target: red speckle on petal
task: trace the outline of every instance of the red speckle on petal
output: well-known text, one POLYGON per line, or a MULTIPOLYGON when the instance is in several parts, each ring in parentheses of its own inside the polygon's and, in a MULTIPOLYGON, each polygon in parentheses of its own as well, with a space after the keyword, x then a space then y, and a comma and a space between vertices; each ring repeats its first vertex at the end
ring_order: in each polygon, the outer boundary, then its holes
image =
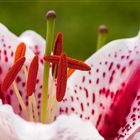
POLYGON ((89 84, 93 83, 92 82, 91 78, 89 81, 89 84))
POLYGON ((88 97, 88 91, 85 87, 84 89, 86 96, 87 99, 88 97))
POLYGON ((0 76, 2 73, 2 68, 0 66, 0 76))
POLYGON ((91 114, 94 115, 94 109, 92 109, 91 114))
POLYGON ((93 93, 92 96, 92 102, 94 105, 95 99, 95 93, 93 93))
POLYGON ((130 60, 129 65, 132 65, 133 61, 134 60, 130 60))
POLYGON ((14 54, 12 50, 11 55, 12 58, 14 54))
POLYGON ((126 69, 126 67, 123 67, 121 71, 121 73, 124 73, 126 69))
POLYGON ((4 51, 4 55, 7 55, 7 53, 5 49, 4 51))
POLYGON ((80 118, 83 118, 83 116, 84 115, 80 114, 80 118))
POLYGON ((82 81, 83 82, 85 82, 85 76, 83 76, 82 81))
POLYGON ((102 115, 100 114, 97 121, 96 126, 96 128, 99 124, 102 117, 102 115))
POLYGON ((97 84, 99 84, 99 78, 97 78, 96 83, 97 84))
POLYGON ((107 73, 103 72, 103 78, 105 78, 106 74, 107 73))
POLYGON ((119 71, 120 68, 120 64, 116 64, 118 65, 116 66, 119 71))
POLYGON ((84 112, 84 108, 83 103, 80 104, 82 112, 84 112))
POLYGON ((126 56, 121 56, 121 59, 124 59, 125 57, 126 56))
POLYGON ((105 65, 109 64, 107 63, 109 62, 105 61, 105 65))
POLYGON ((18 84, 21 80, 22 79, 18 76, 17 75, 16 81, 18 84))
POLYGON ((74 90, 75 95, 77 92, 77 90, 74 90))
POLYGON ((97 74, 99 71, 99 69, 96 69, 97 74))
POLYGON ((71 108, 71 109, 74 113, 75 109, 72 107, 71 108))
POLYGON ((11 96, 12 96, 14 92, 12 91, 14 90, 11 90, 9 91, 11 96))
POLYGON ((111 62, 108 70, 110 71, 111 70, 113 66, 113 62, 111 62))
POLYGON ((65 110, 66 113, 68 113, 68 107, 66 107, 65 110))
POLYGON ((74 99, 73 96, 71 96, 71 100, 73 103, 74 99))
POLYGON ((8 62, 8 57, 6 55, 5 60, 5 62, 8 62))

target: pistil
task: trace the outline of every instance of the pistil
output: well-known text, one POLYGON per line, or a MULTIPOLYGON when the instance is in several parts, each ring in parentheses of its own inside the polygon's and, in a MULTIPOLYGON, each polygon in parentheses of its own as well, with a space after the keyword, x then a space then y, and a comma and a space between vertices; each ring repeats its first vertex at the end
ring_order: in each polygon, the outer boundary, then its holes
POLYGON ((104 25, 100 25, 98 31, 98 35, 97 46, 97 50, 98 50, 104 46, 105 45, 108 33, 108 28, 104 25))
MULTIPOLYGON (((58 65, 56 64, 52 64, 52 79, 50 85, 50 89, 49 93, 50 93, 48 97, 47 109, 46 114, 47 114, 46 119, 46 123, 50 123, 54 121, 54 119, 56 112, 57 101, 56 98, 56 93, 55 95, 56 90, 54 90, 55 88, 55 81, 57 80, 55 80, 57 77, 58 65)), ((62 50, 62 38, 63 40, 62 35, 62 33, 60 32, 58 32, 56 38, 54 42, 54 46, 53 53, 54 55, 58 55, 59 56, 61 54, 62 50)))
MULTIPOLYGON (((50 66, 48 62, 47 64, 45 61, 44 66, 43 82, 42 92, 41 113, 41 122, 44 123, 46 122, 46 112, 47 108, 48 92, 48 86, 49 74, 49 70, 50 66)), ((51 54, 53 42, 54 32, 55 21, 56 15, 54 11, 49 11, 46 16, 47 20, 47 34, 46 39, 47 41, 46 46, 45 55, 49 55, 51 54)))

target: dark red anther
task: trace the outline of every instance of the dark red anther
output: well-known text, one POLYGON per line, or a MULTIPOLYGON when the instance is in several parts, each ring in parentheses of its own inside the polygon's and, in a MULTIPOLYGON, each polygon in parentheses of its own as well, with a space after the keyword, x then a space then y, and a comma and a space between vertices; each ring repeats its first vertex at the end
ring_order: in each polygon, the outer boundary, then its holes
POLYGON ((6 91, 8 89, 15 79, 17 75, 21 69, 25 61, 25 57, 22 57, 18 59, 15 63, 10 69, 3 80, 1 85, 1 89, 2 91, 6 91))
POLYGON ((91 70, 90 66, 89 66, 85 63, 79 60, 77 60, 69 57, 67 58, 68 64, 69 69, 70 68, 79 70, 83 71, 87 71, 91 70))
POLYGON ((18 44, 15 54, 14 61, 14 63, 20 58, 25 56, 26 48, 26 47, 25 43, 21 42, 22 43, 18 44))
MULTIPOLYGON (((59 32, 58 33, 55 40, 54 45, 53 55, 61 55, 62 49, 62 34, 63 33, 59 32)), ((54 70, 56 70, 55 77, 56 79, 57 75, 57 70, 58 68, 56 64, 52 64, 52 76, 54 74, 54 70)))
MULTIPOLYGON (((91 69, 90 66, 89 66, 83 62, 79 60, 74 59, 69 57, 67 57, 67 61, 68 65, 69 68, 76 69, 84 71, 89 71, 91 69)), ((52 62, 50 63, 58 64, 60 59, 60 56, 54 55, 49 55, 51 56, 46 56, 44 57, 45 61, 52 62)))
POLYGON ((34 57, 30 65, 28 74, 27 85, 27 96, 31 96, 35 90, 35 88, 37 77, 39 63, 39 59, 38 56, 34 56, 34 57))
POLYGON ((60 60, 58 65, 58 69, 57 82, 56 97, 56 98, 58 102, 62 101, 62 100, 65 95, 67 80, 67 57, 65 53, 62 53, 60 57, 60 60))

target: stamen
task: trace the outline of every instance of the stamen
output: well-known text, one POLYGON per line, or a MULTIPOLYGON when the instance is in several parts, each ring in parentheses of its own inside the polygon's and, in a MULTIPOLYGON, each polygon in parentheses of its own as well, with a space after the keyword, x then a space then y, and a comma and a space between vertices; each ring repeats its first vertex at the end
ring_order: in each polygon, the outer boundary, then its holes
POLYGON ((47 109, 46 113, 47 115, 46 119, 46 123, 48 123, 48 124, 54 121, 55 116, 56 112, 57 101, 56 98, 56 94, 53 93, 56 93, 55 84, 55 79, 53 79, 50 84, 51 84, 50 92, 48 100, 47 109))
POLYGON ((14 61, 14 63, 20 58, 25 56, 26 48, 26 47, 25 43, 21 42, 17 47, 15 54, 14 61))
MULTIPOLYGON (((60 55, 62 51, 62 33, 60 32, 58 32, 54 45, 53 55, 60 55)), ((53 64, 52 65, 52 75, 56 76, 55 77, 56 79, 57 75, 57 65, 53 64)))
POLYGON ((30 97, 31 97, 30 95, 28 99, 29 107, 29 119, 30 121, 34 121, 33 114, 33 108, 32 103, 30 97))
POLYGON ((57 36, 55 40, 53 54, 56 55, 60 55, 62 51, 62 34, 63 33, 59 32, 58 31, 57 36))
POLYGON ((15 63, 10 69, 3 80, 1 87, 2 92, 3 91, 6 91, 8 89, 15 79, 17 75, 21 69, 25 61, 25 57, 23 57, 21 58, 15 62, 15 63))
POLYGON ((35 120, 38 121, 39 121, 39 119, 37 111, 36 99, 34 94, 36 82, 38 70, 39 64, 39 60, 38 56, 34 56, 34 57, 30 65, 29 70, 27 82, 27 96, 29 96, 28 100, 29 104, 29 108, 30 112, 29 115, 30 113, 30 120, 33 121, 33 115, 35 116, 35 120))
POLYGON ((23 100, 20 94, 15 81, 14 81, 18 73, 21 69, 25 61, 25 57, 22 57, 16 60, 14 65, 12 66, 7 74, 4 79, 1 86, 2 91, 4 91, 8 90, 8 89, 13 82, 13 85, 17 98, 22 109, 24 115, 27 120, 28 118, 28 113, 26 107, 26 105, 25 105, 23 100))
POLYGON ((23 65, 23 69, 26 80, 28 77, 28 73, 27 69, 25 65, 23 65))
POLYGON ((58 66, 58 71, 57 82, 56 97, 56 98, 58 102, 62 101, 63 98, 65 94, 66 89, 67 77, 67 57, 65 53, 62 53, 60 57, 60 60, 58 66))
POLYGON ((32 108, 34 112, 33 111, 34 117, 34 119, 37 123, 39 120, 39 118, 37 108, 36 99, 34 94, 31 94, 33 95, 29 97, 30 99, 29 100, 32 104, 32 108))
MULTIPOLYGON (((83 62, 79 60, 74 59, 69 57, 67 57, 67 61, 68 65, 69 68, 76 69, 84 71, 89 71, 91 69, 90 66, 89 66, 83 62)), ((46 61, 53 63, 58 64, 60 59, 60 56, 52 55, 54 56, 50 55, 49 56, 45 56, 44 59, 46 61)))
POLYGON ((15 81, 13 83, 14 90, 16 94, 17 98, 22 109, 24 115, 27 120, 28 118, 28 114, 26 106, 24 103, 24 102, 20 94, 15 81))
POLYGON ((39 62, 37 61, 39 61, 38 56, 35 56, 32 61, 30 65, 28 74, 27 85, 27 96, 31 96, 35 90, 36 81, 37 77, 38 69, 39 62))

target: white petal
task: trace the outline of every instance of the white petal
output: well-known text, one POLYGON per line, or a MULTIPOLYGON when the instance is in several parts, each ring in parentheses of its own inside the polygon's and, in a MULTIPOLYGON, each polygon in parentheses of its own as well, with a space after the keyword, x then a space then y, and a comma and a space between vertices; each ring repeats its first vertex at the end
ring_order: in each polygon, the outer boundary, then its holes
MULTIPOLYGON (((17 46, 21 41, 18 37, 9 31, 4 25, 0 24, 0 82, 1 84, 2 80, 8 71, 9 68, 13 65, 14 61, 14 57, 17 46)), ((23 70, 21 70, 16 79, 18 90, 19 90, 24 101, 26 105, 28 105, 26 93, 26 81, 25 76, 23 72, 23 70)), ((6 93, 3 94, 7 97, 7 102, 13 106, 15 112, 18 114, 22 115, 22 112, 14 92, 12 85, 11 86, 6 93)), ((39 69, 37 81, 35 94, 38 100, 37 101, 38 106, 37 104, 38 109, 40 109, 41 97, 42 83, 43 71, 43 67, 41 61, 39 64, 39 69)), ((25 65, 28 67, 30 65, 31 61, 34 56, 34 54, 29 47, 29 44, 25 42, 27 46, 26 51, 26 60, 25 65)))
POLYGON ((94 139, 99 140, 103 140, 103 139, 99 134, 98 132, 93 126, 90 122, 88 122, 80 120, 77 116, 73 115, 67 116, 61 116, 53 123, 49 125, 45 125, 38 123, 34 123, 28 122, 24 120, 15 114, 13 112, 12 108, 8 105, 0 105, 0 139, 7 140, 59 140, 57 139, 66 140, 92 140, 94 139))
POLYGON ((36 54, 41 58, 45 57, 44 56, 45 48, 45 44, 46 44, 44 39, 38 34, 35 32, 31 30, 26 30, 28 31, 23 32, 20 36, 19 38, 23 41, 27 43, 29 47, 34 53, 35 54, 36 54))
MULTIPOLYGON (((120 109, 125 108, 124 110, 131 108, 130 112, 125 125, 130 125, 129 129, 123 127, 124 131, 118 134, 123 136, 128 135, 130 130, 140 125, 139 110, 140 106, 139 91, 139 79, 137 76, 137 83, 135 84, 130 81, 135 77, 136 79, 135 71, 139 69, 140 55, 140 35, 129 39, 124 39, 113 41, 108 44, 96 53, 91 56, 86 62, 86 63, 90 64, 92 68, 90 72, 80 72, 78 71, 73 74, 68 81, 68 88, 66 96, 62 104, 58 110, 59 113, 75 113, 82 118, 87 120, 91 120, 94 124, 99 130, 104 127, 107 122, 108 116, 110 116, 110 112, 112 112, 111 105, 114 105, 120 109), (122 95, 127 95, 127 92, 123 93, 123 90, 125 90, 129 82, 132 86, 137 85, 137 88, 133 90, 133 86, 129 94, 129 98, 135 91, 136 93, 134 103, 129 107, 124 103, 128 100, 127 96, 122 98, 122 95), (116 96, 119 89, 119 98, 115 99, 116 96), (117 106, 118 101, 125 104, 117 106), (135 114, 135 119, 132 119, 130 115, 135 114), (135 111, 133 110, 134 106, 136 109, 135 111)), ((115 115, 119 117, 119 113, 115 115)), ((111 122, 115 124, 117 122, 111 122)), ((108 133, 110 133, 110 130, 108 130, 108 133)), ((109 120, 111 119, 113 118, 109 118, 109 120)))

